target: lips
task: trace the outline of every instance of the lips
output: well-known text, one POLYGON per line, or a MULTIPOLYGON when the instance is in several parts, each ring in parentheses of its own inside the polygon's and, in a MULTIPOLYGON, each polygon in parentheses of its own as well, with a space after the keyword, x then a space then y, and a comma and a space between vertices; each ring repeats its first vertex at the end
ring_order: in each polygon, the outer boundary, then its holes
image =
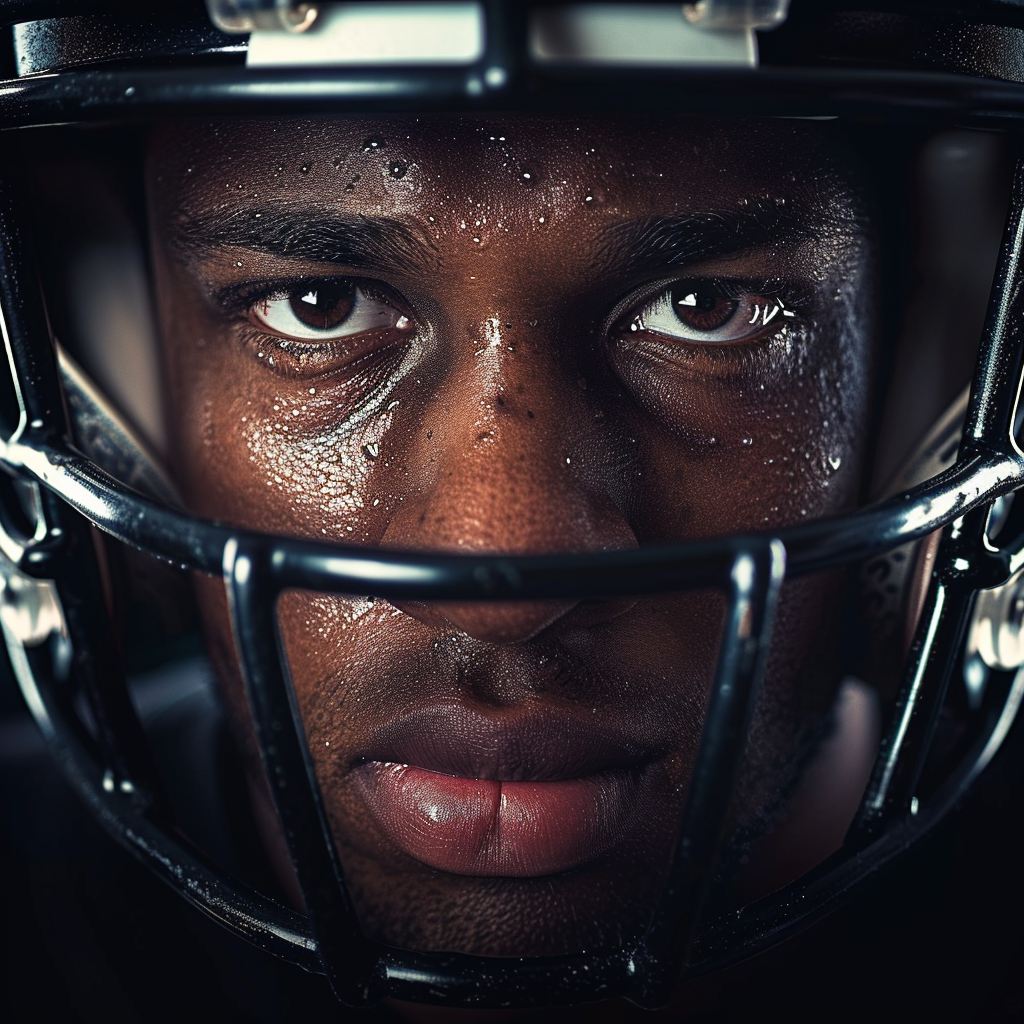
POLYGON ((461 875, 527 877, 560 873, 597 859, 633 833, 642 819, 643 797, 660 753, 621 731, 606 729, 577 715, 554 714, 550 711, 508 712, 498 716, 479 714, 460 706, 430 709, 382 729, 353 770, 360 792, 384 836, 405 853, 436 869, 461 875))

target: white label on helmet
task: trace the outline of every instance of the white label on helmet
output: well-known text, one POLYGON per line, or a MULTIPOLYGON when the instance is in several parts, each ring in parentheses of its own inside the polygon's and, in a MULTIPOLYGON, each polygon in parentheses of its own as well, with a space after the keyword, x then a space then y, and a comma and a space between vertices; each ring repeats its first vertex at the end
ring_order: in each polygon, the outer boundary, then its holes
POLYGON ((310 29, 301 33, 283 31, 255 31, 249 37, 246 66, 273 66, 404 63, 437 64, 468 64, 480 59, 483 53, 484 23, 480 6, 475 3, 338 3, 324 6, 310 29))
POLYGON ((531 24, 531 46, 537 59, 548 62, 631 64, 757 66, 757 52, 753 30, 706 30, 689 23, 684 17, 679 4, 636 3, 632 4, 583 4, 537 9, 531 24))

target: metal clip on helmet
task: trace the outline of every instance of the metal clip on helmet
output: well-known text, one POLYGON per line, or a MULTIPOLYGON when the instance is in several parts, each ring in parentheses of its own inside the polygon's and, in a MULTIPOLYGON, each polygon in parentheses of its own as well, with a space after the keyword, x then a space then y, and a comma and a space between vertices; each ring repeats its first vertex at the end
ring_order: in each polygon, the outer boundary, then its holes
MULTIPOLYGON (((98 402, 70 401, 76 378, 54 345, 33 265, 13 158, 6 158, 0 182, 0 326, 8 359, 2 377, 0 520, 2 625, 11 659, 28 705, 78 792, 113 836, 185 898, 252 943, 329 978, 340 1001, 362 1007, 387 996, 460 1006, 546 1005, 620 995, 647 1007, 662 1004, 679 982, 754 954, 820 918, 940 820, 992 758, 1015 716, 1024 690, 1020 628, 1024 532, 993 527, 1024 482, 1024 456, 1015 434, 1024 363, 1024 172, 1018 171, 971 390, 952 463, 922 483, 848 515, 774 530, 628 551, 522 556, 409 554, 271 535, 202 520, 150 495, 160 488, 98 463, 75 446, 68 410, 86 407, 104 424, 98 402), (419 601, 595 599, 712 588, 723 594, 727 611, 688 800, 663 898, 644 936, 624 946, 559 956, 506 959, 394 949, 363 937, 338 862, 278 639, 275 600, 288 588, 419 601), (842 850, 803 878, 729 915, 713 916, 707 902, 782 582, 839 566, 855 566, 931 536, 939 539, 913 640, 871 780, 842 850), (224 579, 255 729, 308 912, 302 914, 249 889, 180 842, 127 690, 104 603, 92 527, 173 565, 224 579), (961 755, 939 780, 928 774, 935 727, 966 657, 981 659, 989 682, 962 718, 961 755)), ((190 117, 439 110, 630 110, 942 121, 1014 132, 1024 113, 1024 90, 1018 71, 1024 47, 1024 6, 1013 3, 942 4, 872 3, 878 25, 899 30, 888 67, 847 52, 842 63, 828 60, 827 49, 854 4, 708 0, 675 9, 696 31, 732 32, 750 58, 742 67, 681 61, 652 67, 540 59, 529 32, 535 4, 483 3, 479 53, 462 64, 245 66, 245 49, 266 29, 317 36, 329 5, 278 0, 207 0, 209 12, 181 3, 140 5, 116 0, 0 0, 0 19, 16 43, 0 94, 5 155, 24 126, 190 117), (761 67, 752 67, 754 32, 768 29, 792 45, 766 45, 761 67)), ((124 465, 138 464, 128 445, 119 447, 124 465)))

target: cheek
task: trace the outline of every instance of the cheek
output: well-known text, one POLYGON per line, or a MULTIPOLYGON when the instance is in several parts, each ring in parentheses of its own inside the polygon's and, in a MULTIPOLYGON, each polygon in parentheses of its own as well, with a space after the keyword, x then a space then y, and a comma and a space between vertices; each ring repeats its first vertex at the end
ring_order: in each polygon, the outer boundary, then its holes
POLYGON ((796 335, 780 341, 772 357, 732 359, 728 354, 715 366, 701 353, 702 366, 684 365, 635 353, 620 354, 617 369, 634 399, 647 414, 638 427, 639 480, 643 496, 643 535, 646 543, 775 527, 837 512, 856 502, 860 487, 862 442, 868 419, 868 375, 855 364, 853 354, 864 350, 866 337, 849 338, 844 327, 837 325, 822 338, 796 335))
POLYGON ((183 303, 185 314, 164 332, 175 472, 188 506, 196 513, 265 531, 370 542, 378 539, 384 528, 385 495, 399 490, 400 445, 392 441, 412 419, 395 396, 392 362, 401 362, 401 351, 385 365, 366 359, 349 374, 301 375, 267 366, 273 353, 248 344, 194 312, 199 302, 183 303))
MULTIPOLYGON (((380 491, 378 479, 385 472, 379 454, 394 417, 391 412, 370 416, 355 424, 338 421, 330 393, 322 397, 299 389, 263 388, 256 390, 246 402, 244 415, 239 409, 225 425, 226 449, 234 449, 232 493, 250 495, 273 511, 272 529, 341 538, 348 534, 364 540, 374 508, 372 494, 380 491)), ((258 511, 247 503, 233 510, 242 522, 251 521, 258 511)))

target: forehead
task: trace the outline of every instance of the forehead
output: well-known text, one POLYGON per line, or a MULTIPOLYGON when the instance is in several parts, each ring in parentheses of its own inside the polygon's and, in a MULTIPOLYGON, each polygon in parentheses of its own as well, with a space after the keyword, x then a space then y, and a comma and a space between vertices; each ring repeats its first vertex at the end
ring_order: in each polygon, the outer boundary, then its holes
POLYGON ((850 160, 835 124, 788 119, 502 116, 488 118, 448 116, 242 122, 167 125, 155 130, 150 149, 150 179, 166 211, 216 208, 228 212, 264 203, 308 205, 312 202, 387 216, 425 212, 440 222, 518 217, 549 226, 559 219, 596 216, 611 218, 733 207, 754 201, 795 202, 809 211, 826 212, 830 204, 851 191, 850 160))

